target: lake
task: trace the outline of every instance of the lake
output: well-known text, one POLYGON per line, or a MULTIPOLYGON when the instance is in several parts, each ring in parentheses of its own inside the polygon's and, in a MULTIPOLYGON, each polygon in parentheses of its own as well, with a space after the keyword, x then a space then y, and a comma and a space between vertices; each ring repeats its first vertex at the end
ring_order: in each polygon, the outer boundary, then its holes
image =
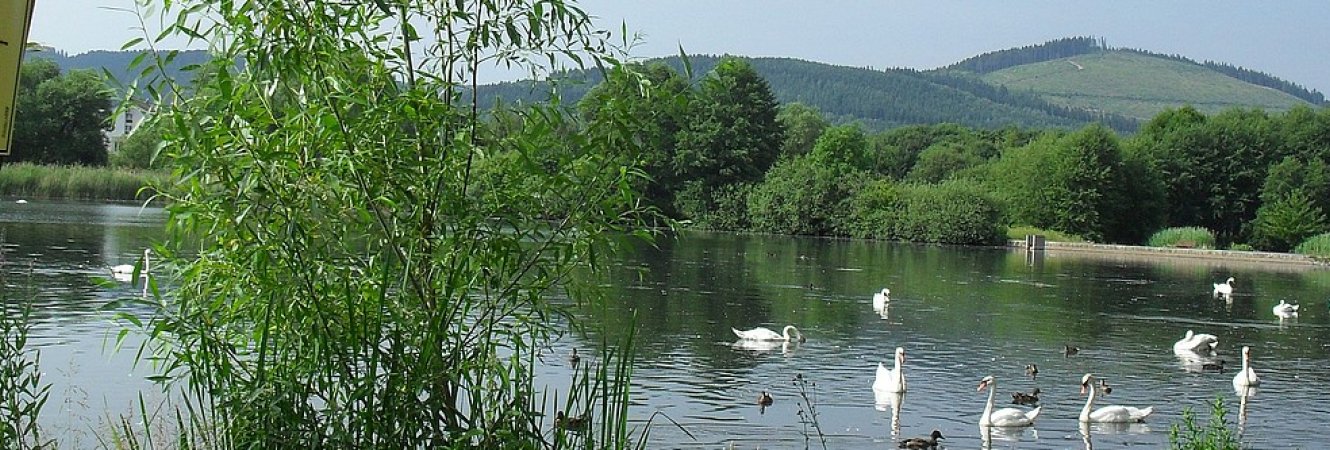
MULTIPOLYGON (((1169 426, 1179 421, 1184 408, 1193 407, 1202 423, 1210 416, 1209 402, 1221 397, 1243 441, 1254 448, 1300 448, 1321 446, 1323 425, 1330 420, 1330 309, 1330 271, 1289 265, 1119 257, 1054 253, 1031 259, 1022 251, 770 236, 691 233, 616 258, 602 303, 574 308, 589 325, 588 334, 571 334, 553 344, 537 373, 554 389, 563 390, 572 369, 563 357, 574 348, 589 356, 602 339, 619 339, 630 324, 637 325, 632 402, 635 427, 658 411, 679 425, 655 418, 649 448, 821 448, 819 428, 828 448, 894 447, 895 440, 941 430, 946 448, 1115 448, 1129 445, 1155 448, 1167 443, 1169 426), (977 421, 990 391, 976 392, 980 380, 989 375, 997 377, 996 407, 1010 406, 1012 392, 1041 388, 1042 412, 1033 428, 981 431, 977 421), (1078 426, 1081 376, 1088 372, 1109 381, 1114 392, 1098 398, 1095 405, 1153 406, 1156 412, 1142 424, 1078 426), (1224 373, 1202 370, 1198 363, 1175 356, 1171 347, 1187 330, 1218 335, 1217 358, 1227 361, 1224 373), (895 347, 906 349, 904 372, 910 388, 896 404, 876 397, 871 387, 879 361, 891 367, 895 347), (808 341, 789 345, 738 345, 730 328, 780 327, 797 325, 808 341), (1252 346, 1253 364, 1264 382, 1251 396, 1240 399, 1231 385, 1242 346, 1252 346), (1303 305, 1298 317, 1280 321, 1270 309, 1281 300, 1303 305), (1235 277, 1233 297, 1213 297, 1211 284, 1235 277), (885 286, 892 291, 886 311, 874 311, 871 296, 885 286), (775 403, 763 409, 755 402, 762 391, 770 391, 775 403), (1036 379, 1026 375, 1028 364, 1039 366, 1036 379), (1064 344, 1080 347, 1075 355, 1065 355, 1064 344)), ((65 448, 93 448, 108 419, 132 412, 141 390, 151 403, 160 398, 143 378, 151 368, 133 365, 134 339, 119 354, 108 354, 117 329, 98 308, 110 300, 138 292, 130 285, 97 286, 92 277, 109 276, 108 266, 135 262, 145 245, 162 238, 163 211, 132 206, 35 202, 23 205, 0 203, 10 289, 33 288, 38 307, 34 339, 53 395, 42 420, 65 448)))

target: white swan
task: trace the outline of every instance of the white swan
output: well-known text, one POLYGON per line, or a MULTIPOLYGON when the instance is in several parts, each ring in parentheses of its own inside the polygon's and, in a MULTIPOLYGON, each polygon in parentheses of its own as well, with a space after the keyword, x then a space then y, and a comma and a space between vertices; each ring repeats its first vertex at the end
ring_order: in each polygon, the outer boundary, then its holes
POLYGON ((875 311, 879 311, 883 309, 887 304, 891 300, 889 299, 890 289, 884 288, 879 292, 874 294, 872 306, 875 311))
POLYGON ((1232 283, 1236 280, 1232 277, 1230 277, 1223 283, 1216 283, 1212 285, 1214 290, 1213 295, 1218 296, 1228 296, 1232 294, 1233 290, 1232 283))
POLYGON ((1089 397, 1079 416, 1080 423, 1122 423, 1143 422, 1146 417, 1153 413, 1153 407, 1139 408, 1115 405, 1105 406, 1093 411, 1091 409, 1096 396, 1097 387, 1092 383, 1093 375, 1088 373, 1083 376, 1081 391, 1083 395, 1088 391, 1089 397))
POLYGON ((791 325, 786 325, 783 330, 783 334, 779 334, 765 327, 759 327, 743 331, 733 328, 732 329, 735 335, 744 340, 779 341, 789 341, 796 340, 800 342, 806 341, 800 331, 795 327, 791 325), (793 329, 795 336, 792 337, 790 333, 793 329))
POLYGON ((906 392, 906 382, 903 375, 902 368, 905 358, 905 350, 901 347, 897 347, 895 351, 895 358, 894 369, 887 369, 880 361, 876 374, 875 381, 873 385, 874 391, 887 392, 906 392))
POLYGON ((1283 300, 1280 300, 1280 303, 1272 308, 1272 312, 1278 317, 1285 318, 1297 316, 1300 305, 1287 303, 1283 300))
POLYGON ((1206 353, 1213 352, 1218 343, 1217 337, 1213 335, 1203 333, 1199 334, 1195 334, 1192 330, 1188 330, 1183 339, 1176 342, 1173 346, 1175 354, 1190 352, 1197 353, 1206 353))
POLYGON ((1249 346, 1244 346, 1242 350, 1242 369, 1237 373, 1233 379, 1233 385, 1236 391, 1240 392, 1247 388, 1260 385, 1260 381, 1250 363, 1250 356, 1251 350, 1249 346))
POLYGON ((978 386, 977 391, 982 391, 987 388, 991 388, 985 409, 979 423, 980 427, 1019 427, 1033 425, 1035 420, 1041 411, 1042 407, 1037 407, 1027 413, 1016 408, 1003 408, 993 412, 994 398, 997 388, 996 379, 991 375, 982 379, 978 386))
MULTIPOLYGON (((111 267, 111 271, 114 278, 120 281, 131 281, 136 268, 136 264, 122 264, 111 267)), ((145 248, 143 252, 143 263, 140 273, 142 277, 149 273, 149 267, 150 257, 149 259, 150 249, 145 248)))

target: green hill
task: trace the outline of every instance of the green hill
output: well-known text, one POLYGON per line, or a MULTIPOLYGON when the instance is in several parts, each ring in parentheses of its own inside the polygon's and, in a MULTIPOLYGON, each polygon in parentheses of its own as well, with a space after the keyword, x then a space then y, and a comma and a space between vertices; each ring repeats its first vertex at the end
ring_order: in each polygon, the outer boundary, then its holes
POLYGON ((1233 107, 1252 107, 1280 111, 1310 103, 1287 93, 1243 81, 1196 63, 1131 51, 1111 50, 1089 53, 1014 66, 982 75, 983 80, 1008 89, 1033 93, 1055 104, 1076 109, 1104 111, 1144 120, 1167 108, 1190 105, 1209 114, 1233 107))

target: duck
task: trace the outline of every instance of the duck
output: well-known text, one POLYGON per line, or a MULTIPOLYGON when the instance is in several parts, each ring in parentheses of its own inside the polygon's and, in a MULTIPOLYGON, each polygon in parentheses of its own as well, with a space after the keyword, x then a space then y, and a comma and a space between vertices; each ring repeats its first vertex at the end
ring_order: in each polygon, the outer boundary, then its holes
POLYGON ((1041 390, 1036 387, 1031 393, 1017 392, 1012 393, 1012 404, 1029 405, 1035 405, 1039 403, 1039 395, 1041 394, 1041 390))
POLYGON ((1212 353, 1218 344, 1218 339, 1215 335, 1202 333, 1197 335, 1191 329, 1185 333, 1184 338, 1174 343, 1173 348, 1175 354, 1187 352, 1198 353, 1212 353))
POLYGON ((1026 375, 1036 379, 1039 371, 1036 364, 1029 364, 1025 366, 1026 375))
POLYGON ((873 310, 880 310, 884 308, 890 300, 889 297, 890 291, 888 288, 884 288, 879 292, 874 294, 873 299, 873 310))
POLYGON ((766 391, 762 391, 757 400, 757 404, 764 407, 771 406, 774 402, 774 398, 766 391))
POLYGON ((1280 303, 1272 308, 1274 315, 1281 318, 1286 318, 1297 315, 1300 305, 1287 303, 1283 300, 1280 300, 1280 303))
POLYGON ((1213 284, 1213 295, 1218 296, 1228 296, 1232 294, 1233 290, 1232 283, 1236 280, 1232 277, 1230 277, 1223 283, 1217 283, 1213 284))
POLYGON ((880 361, 877 370, 873 388, 875 392, 898 393, 906 392, 906 382, 903 375, 902 366, 905 360, 905 351, 903 347, 897 347, 895 351, 895 356, 894 369, 887 369, 880 361))
POLYGON ((1225 368, 1226 361, 1221 359, 1212 362, 1208 362, 1202 363, 1201 368, 1202 371, 1214 371, 1219 373, 1223 373, 1225 368))
POLYGON ((576 348, 573 348, 570 355, 568 357, 569 364, 573 366, 577 366, 580 363, 581 357, 579 356, 576 348))
POLYGON ((1027 412, 1014 408, 1003 408, 993 412, 994 398, 997 387, 996 378, 989 375, 982 379, 978 386, 977 391, 982 391, 991 387, 986 406, 978 424, 982 427, 1019 427, 1033 425, 1035 420, 1041 411, 1042 407, 1037 407, 1027 412))
POLYGON ((759 327, 748 330, 740 330, 731 328, 735 335, 744 340, 779 341, 793 341, 804 342, 805 339, 800 331, 792 325, 788 325, 783 328, 783 333, 779 334, 765 327, 759 327), (795 333, 791 337, 791 331, 795 333))
POLYGON ((581 431, 585 429, 589 421, 590 421, 589 414, 585 414, 578 416, 566 416, 563 411, 558 411, 554 422, 556 427, 566 430, 573 431, 581 431))
POLYGON ((945 439, 940 431, 941 430, 934 429, 929 438, 918 438, 920 437, 906 439, 898 442, 898 448, 907 449, 922 449, 935 448, 938 444, 937 440, 941 439, 945 439))
POLYGON ((1236 391, 1241 391, 1246 388, 1259 386, 1260 380, 1252 367, 1250 361, 1251 348, 1245 345, 1242 349, 1242 369, 1233 377, 1233 385, 1236 391))
POLYGON ((1078 347, 1068 344, 1064 344, 1064 356, 1069 356, 1076 355, 1080 350, 1078 347))
POLYGON ((1082 395, 1089 393, 1087 401, 1080 414, 1079 421, 1083 423, 1127 423, 1142 422, 1153 413, 1153 407, 1140 408, 1116 405, 1105 406, 1092 411, 1093 403, 1095 399, 1097 388, 1093 382, 1094 378, 1092 374, 1088 373, 1082 378, 1081 389, 1082 395))

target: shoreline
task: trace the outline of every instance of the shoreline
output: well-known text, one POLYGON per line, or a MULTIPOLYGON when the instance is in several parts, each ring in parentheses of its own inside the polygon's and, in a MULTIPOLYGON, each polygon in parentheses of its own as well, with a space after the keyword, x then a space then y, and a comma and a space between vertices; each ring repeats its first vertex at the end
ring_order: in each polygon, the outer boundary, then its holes
MULTIPOLYGON (((1157 247, 1102 244, 1058 242, 1045 242, 1043 251, 1034 251, 1049 256, 1072 256, 1114 260, 1149 260, 1198 263, 1208 265, 1246 265, 1266 267, 1277 266, 1289 269, 1317 270, 1330 268, 1327 262, 1305 255, 1289 253, 1157 247)), ((1025 240, 1009 240, 1006 244, 1006 248, 1030 251, 1025 240)))

